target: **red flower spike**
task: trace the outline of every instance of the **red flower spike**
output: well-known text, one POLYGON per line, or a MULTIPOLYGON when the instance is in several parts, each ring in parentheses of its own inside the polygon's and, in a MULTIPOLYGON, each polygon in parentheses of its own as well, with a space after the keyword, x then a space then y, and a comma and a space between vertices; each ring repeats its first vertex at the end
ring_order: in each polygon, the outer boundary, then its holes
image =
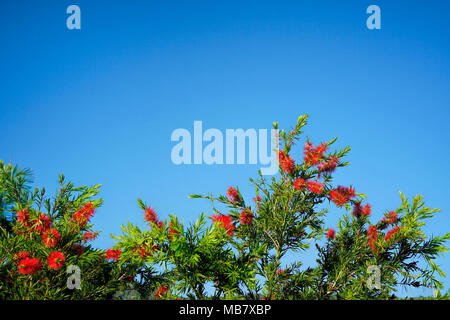
POLYGON ((60 238, 60 235, 58 231, 54 228, 49 228, 51 229, 45 230, 42 234, 42 239, 44 243, 45 246, 49 247, 53 247, 56 245, 60 238))
POLYGON ((148 257, 146 256, 151 256, 155 251, 159 249, 157 246, 147 245, 149 244, 145 244, 143 245, 142 245, 133 249, 133 252, 138 252, 139 255, 143 258, 148 257))
POLYGON ((337 190, 332 190, 329 194, 329 199, 334 202, 337 207, 341 207, 345 205, 348 201, 348 199, 342 194, 337 190))
POLYGON ((367 217, 370 216, 371 212, 371 206, 370 204, 366 204, 363 208, 362 206, 362 214, 367 217))
POLYGON ((323 161, 324 157, 324 153, 327 151, 328 147, 325 143, 323 143, 316 147, 314 147, 314 145, 309 142, 307 142, 304 147, 304 162, 308 167, 314 166, 319 164, 323 161))
POLYGON ((232 237, 233 237, 234 232, 235 228, 233 224, 232 223, 232 218, 228 216, 224 215, 213 215, 212 218, 214 222, 214 224, 217 224, 220 228, 224 228, 229 236, 232 237))
POLYGON ((254 198, 253 197, 253 201, 257 203, 261 201, 263 199, 259 196, 258 196, 254 198))
POLYGON ((26 251, 23 251, 19 252, 13 256, 14 261, 15 260, 19 260, 24 259, 29 257, 30 253, 26 251))
POLYGON ((362 208, 360 200, 358 203, 357 201, 354 205, 352 213, 356 218, 359 218, 362 214, 362 208))
POLYGON ((108 249, 107 251, 106 249, 105 255, 106 259, 111 260, 118 261, 120 259, 121 251, 120 249, 108 249))
POLYGON ((82 207, 80 211, 83 215, 89 219, 92 218, 95 212, 95 209, 92 203, 88 203, 82 207))
POLYGON ((398 226, 388 231, 385 237, 385 241, 389 243, 394 239, 395 239, 395 237, 402 227, 398 226))
POLYGON ((334 202, 336 206, 341 207, 343 206, 356 196, 355 191, 353 188, 349 187, 338 186, 335 190, 332 190, 329 194, 329 199, 334 202))
POLYGON ((157 215, 153 208, 149 207, 148 206, 145 210, 144 214, 144 218, 147 222, 151 222, 156 223, 158 220, 157 215))
POLYGON ((54 251, 48 256, 47 261, 49 267, 54 270, 57 270, 63 267, 65 262, 65 258, 63 253, 58 251, 54 251))
POLYGON ((328 231, 326 237, 327 235, 327 239, 332 240, 336 239, 335 238, 335 234, 336 234, 334 229, 330 228, 328 231))
POLYGON ((398 216, 394 211, 390 211, 386 216, 387 217, 383 218, 383 221, 385 221, 389 224, 393 224, 393 223, 397 222, 398 218, 398 216))
POLYGON ((276 273, 277 276, 283 276, 285 274, 285 270, 281 269, 278 269, 276 273))
POLYGON ((18 264, 18 272, 25 275, 37 273, 35 272, 39 271, 42 267, 42 265, 41 261, 37 258, 25 258, 21 260, 20 260, 18 264))
POLYGON ((98 233, 89 231, 90 232, 85 232, 83 235, 83 241, 85 242, 93 240, 95 240, 98 235, 98 233))
POLYGON ((319 176, 320 178, 320 173, 330 174, 335 171, 336 168, 340 160, 341 159, 335 156, 331 156, 330 158, 321 164, 319 164, 318 169, 320 171, 319 176))
POLYGON ((239 217, 239 222, 243 225, 247 225, 252 223, 253 215, 253 214, 250 209, 247 209, 242 211, 240 216, 239 217))
POLYGON ((317 181, 309 181, 307 182, 306 183, 307 187, 310 192, 317 194, 322 194, 324 186, 325 185, 317 181))
POLYGON ((301 178, 299 178, 294 181, 294 188, 301 191, 302 190, 305 188, 305 184, 306 184, 305 180, 301 178))
POLYGON ((162 223, 158 218, 156 213, 154 209, 150 207, 147 207, 144 213, 144 219, 148 222, 149 222, 151 227, 153 227, 153 223, 154 224, 159 228, 161 229, 163 225, 163 221, 162 223))
POLYGON ((279 151, 279 164, 283 171, 287 173, 292 174, 295 170, 295 164, 293 159, 290 155, 286 155, 284 151, 279 151))
POLYGON ((92 217, 94 215, 95 209, 92 203, 88 203, 80 208, 79 210, 74 213, 71 220, 72 222, 77 224, 82 227, 86 226, 89 221, 92 217))
POLYGON ((239 202, 241 200, 238 192, 237 189, 231 186, 227 189, 227 195, 229 199, 230 202, 235 203, 239 202))
POLYGON ((52 223, 49 217, 46 215, 42 213, 41 213, 34 223, 33 226, 33 227, 37 232, 41 233, 49 229, 52 223))
POLYGON ((17 219, 17 220, 21 225, 25 227, 29 227, 30 225, 30 216, 29 212, 27 208, 24 208, 23 210, 16 213, 17 219))
POLYGON ((173 239, 173 236, 177 234, 179 234, 179 232, 173 228, 173 225, 171 221, 168 228, 169 235, 169 239, 173 239))
POLYGON ((370 225, 367 232, 368 232, 368 240, 369 238, 368 244, 372 249, 373 252, 376 253, 376 249, 375 242, 377 241, 378 237, 378 230, 376 225, 370 225))
POLYGON ((160 286, 155 293, 155 299, 160 299, 164 297, 168 291, 168 288, 166 284, 164 284, 160 286))

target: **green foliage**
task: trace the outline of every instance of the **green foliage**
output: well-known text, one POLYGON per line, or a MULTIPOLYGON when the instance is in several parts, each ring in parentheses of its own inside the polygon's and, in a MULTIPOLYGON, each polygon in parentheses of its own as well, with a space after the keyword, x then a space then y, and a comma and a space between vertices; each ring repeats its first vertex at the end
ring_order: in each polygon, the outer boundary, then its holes
MULTIPOLYGON (((259 173, 258 179, 249 179, 255 189, 255 204, 248 205, 237 187, 228 190, 227 195, 190 195, 195 199, 202 198, 212 202, 213 225, 207 226, 205 213, 192 225, 187 228, 175 217, 171 216, 169 222, 149 223, 151 231, 141 231, 138 227, 129 225, 123 227, 124 235, 115 238, 119 240, 117 247, 123 251, 122 260, 150 266, 161 278, 155 285, 155 289, 162 286, 169 289, 163 298, 216 299, 386 299, 396 298, 395 293, 399 286, 442 288, 442 284, 435 276, 445 276, 434 260, 448 249, 444 245, 450 234, 428 238, 422 231, 426 219, 431 219, 438 210, 426 207, 421 196, 414 197, 411 205, 401 193, 402 204, 397 210, 386 212, 386 218, 374 224, 370 224, 370 207, 361 205, 366 195, 354 192, 352 187, 333 187, 332 182, 333 170, 350 164, 341 160, 350 152, 350 147, 324 154, 337 138, 315 147, 306 139, 304 162, 296 163, 289 155, 307 122, 307 116, 300 116, 292 131, 281 130, 280 137, 283 143, 280 153, 280 176, 267 179, 259 173), (336 234, 320 245, 322 239, 327 232, 323 220, 328 210, 319 209, 324 203, 334 203, 339 207, 347 208, 347 213, 339 221, 336 234), (318 253, 317 266, 304 268, 302 264, 302 254, 313 243, 318 253), (144 259, 132 253, 142 244, 151 244, 155 251, 144 259), (232 221, 229 226, 214 222, 215 216, 229 217, 232 221), (287 256, 293 256, 295 261, 286 267, 285 262, 287 256), (316 190, 306 182, 312 182, 320 184, 321 190, 316 190), (251 212, 251 222, 245 221, 246 212, 251 212), (349 196, 340 202, 338 194, 349 196), (205 289, 209 284, 212 289, 208 295, 205 289), (386 234, 382 230, 392 228, 386 234), (376 229, 371 235, 369 228, 376 229), (219 203, 221 210, 214 204, 219 203), (389 220, 395 214, 396 219, 389 220), (325 164, 330 164, 327 170, 325 164)), ((139 199, 140 208, 145 211, 150 208, 139 199)), ((274 128, 278 130, 278 123, 274 123, 274 128)))
MULTIPOLYGON (((448 299, 450 292, 441 293, 443 273, 435 261, 449 249, 445 245, 450 235, 432 236, 424 234, 423 227, 440 210, 427 207, 419 194, 410 201, 401 193, 401 205, 395 210, 387 210, 381 221, 371 222, 371 207, 366 203, 364 194, 355 192, 354 187, 333 186, 332 172, 350 163, 343 161, 351 147, 328 152, 336 138, 315 147, 307 137, 302 161, 295 161, 290 154, 309 118, 301 115, 293 129, 278 133, 282 143, 278 151, 280 174, 269 178, 258 172, 258 177, 250 181, 255 190, 253 202, 248 203, 237 187, 229 187, 226 195, 190 195, 195 199, 206 199, 212 204, 209 214, 202 213, 196 221, 187 226, 174 215, 161 222, 154 210, 139 198, 138 205, 143 212, 147 226, 143 228, 129 223, 122 225, 122 235, 112 236, 117 241, 115 246, 105 252, 88 245, 86 235, 93 235, 89 218, 94 209, 102 205, 102 199, 96 199, 100 186, 76 187, 60 175, 58 189, 52 199, 46 196, 45 189, 31 190, 31 171, 0 163, 0 298, 7 299, 396 299, 396 291, 400 286, 434 288, 436 299, 448 299), (325 226, 326 204, 347 210, 333 230, 325 226), (68 288, 66 266, 78 266, 81 271, 81 289, 68 288), (302 264, 305 251, 310 248, 317 250, 317 265, 307 267, 302 264), (43 263, 35 270, 25 270, 23 252, 43 263), (56 251, 65 255, 64 266, 52 267, 49 257, 56 251), (51 228, 58 230, 57 242, 48 241, 46 233, 51 228)), ((273 127, 278 130, 278 122, 273 127)))
POLYGON ((91 232, 92 225, 88 222, 79 224, 74 221, 74 213, 88 204, 94 209, 102 204, 102 199, 93 199, 99 192, 100 186, 86 187, 75 187, 71 182, 66 182, 62 174, 59 178, 59 187, 53 198, 47 197, 45 189, 37 188, 30 192, 31 170, 19 170, 16 166, 6 165, 0 160, 0 212, 1 216, 0 233, 0 299, 102 299, 111 298, 113 293, 130 281, 124 279, 133 269, 122 268, 115 263, 106 261, 104 252, 90 246, 82 236, 87 232, 91 232), (19 254, 25 254, 31 258, 39 259, 41 266, 32 272, 22 273, 20 266, 24 263, 19 254), (67 283, 72 273, 66 273, 67 267, 73 265, 80 269, 80 288, 69 288, 67 283), (64 255, 63 265, 53 270, 47 260, 51 253, 56 251, 64 255), (51 228, 60 233, 56 244, 49 246, 45 244, 45 231, 51 228), (26 212, 27 219, 21 220, 17 217, 19 212, 26 212), (48 219, 51 226, 44 225, 48 219))

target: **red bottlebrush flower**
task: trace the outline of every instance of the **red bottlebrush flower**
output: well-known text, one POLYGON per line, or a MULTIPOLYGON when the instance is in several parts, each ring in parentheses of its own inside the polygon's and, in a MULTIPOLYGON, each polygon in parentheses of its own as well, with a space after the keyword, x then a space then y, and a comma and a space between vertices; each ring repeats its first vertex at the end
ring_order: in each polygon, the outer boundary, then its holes
POLYGON ((324 185, 321 183, 317 181, 307 181, 306 184, 309 191, 316 194, 321 194, 323 191, 324 185))
POLYGON ((58 251, 51 252, 47 259, 48 266, 52 269, 55 270, 62 268, 65 262, 65 257, 63 253, 58 251))
POLYGON ((278 269, 276 273, 277 276, 284 276, 285 274, 285 270, 281 269, 278 269))
POLYGON ((158 248, 157 246, 147 245, 149 244, 144 244, 142 245, 137 247, 133 249, 133 252, 138 252, 139 255, 143 258, 148 257, 146 256, 151 256, 158 248))
POLYGON ((391 240, 395 239, 396 234, 401 230, 400 226, 398 226, 388 231, 385 237, 385 241, 387 242, 391 242, 391 240))
POLYGON ((83 215, 89 219, 92 218, 95 212, 95 209, 92 203, 87 203, 80 209, 80 213, 81 211, 83 215))
POLYGON ((147 209, 146 207, 144 214, 144 218, 147 222, 151 222, 156 223, 158 220, 157 215, 153 208, 149 207, 147 209))
POLYGON ((247 209, 242 211, 240 216, 239 217, 239 222, 243 225, 247 225, 252 223, 253 215, 252 211, 249 209, 247 209))
POLYGON ((42 234, 42 239, 44 243, 45 246, 49 247, 53 247, 56 245, 60 238, 60 235, 58 231, 54 228, 52 228, 45 230, 42 234))
POLYGON ((120 249, 107 249, 105 253, 106 258, 111 260, 118 261, 120 259, 121 251, 120 249))
POLYGON ((376 225, 370 225, 368 228, 367 233, 368 231, 368 243, 369 245, 372 249, 374 253, 376 252, 376 248, 375 243, 377 241, 378 237, 378 230, 376 225))
POLYGON ((168 288, 166 284, 161 285, 156 291, 155 294, 155 299, 159 299, 163 298, 168 291, 168 288))
POLYGON ((34 223, 33 226, 33 227, 37 232, 41 233, 49 229, 52 223, 49 217, 46 215, 42 213, 41 213, 34 223))
POLYGON ((336 233, 334 229, 330 228, 328 231, 326 237, 327 235, 327 239, 333 240, 335 239, 335 235, 336 233))
POLYGON ((92 203, 88 203, 80 208, 78 211, 76 211, 72 217, 71 221, 74 222, 83 227, 83 226, 87 225, 87 224, 94 214, 95 210, 95 209, 92 203))
POLYGON ((398 220, 398 216, 394 211, 390 211, 386 216, 387 217, 383 218, 383 221, 385 221, 389 224, 393 224, 394 223, 398 220))
POLYGON ((362 216, 366 216, 366 217, 370 216, 371 212, 371 205, 369 204, 362 206, 360 201, 359 201, 355 203, 352 214, 357 218, 361 217, 362 216))
POLYGON ((354 188, 350 187, 338 186, 336 190, 338 192, 345 198, 346 202, 350 201, 352 198, 356 197, 356 196, 354 188))
POLYGON ((362 214, 367 217, 370 216, 371 212, 371 206, 370 204, 366 204, 366 205, 362 207, 362 214))
POLYGON ((229 236, 232 237, 233 237, 234 232, 235 228, 233 224, 232 223, 232 218, 228 216, 224 215, 213 215, 212 218, 214 222, 214 224, 217 224, 220 228, 224 228, 229 236))
POLYGON ((21 225, 25 227, 29 227, 30 220, 30 216, 29 212, 27 208, 25 208, 21 211, 16 212, 17 220, 21 225))
POLYGON ((298 190, 303 190, 304 186, 305 188, 305 183, 306 183, 304 179, 300 178, 299 178, 294 181, 294 188, 298 190))
POLYGON ((324 153, 327 151, 328 147, 325 143, 323 143, 316 147, 314 147, 314 145, 309 142, 307 142, 304 147, 304 163, 308 166, 312 166, 320 164, 323 161, 324 157, 324 153))
POLYGON ((14 257, 14 259, 24 259, 29 257, 29 252, 25 251, 20 251, 22 252, 18 252, 14 257))
POLYGON ((231 186, 227 189, 227 195, 229 199, 229 201, 233 203, 240 202, 241 199, 239 194, 236 188, 235 188, 231 186))
POLYGON ((254 198, 253 197, 253 201, 257 203, 261 201, 263 199, 259 196, 258 196, 254 198))
POLYGON ((90 232, 85 232, 83 235, 83 241, 85 242, 93 240, 95 240, 98 235, 98 233, 97 232, 93 232, 89 231, 90 232))
POLYGON ((169 235, 169 239, 173 239, 173 236, 177 234, 179 234, 179 232, 173 228, 173 225, 171 221, 168 228, 169 235))
POLYGON ((396 213, 392 212, 391 213, 389 217, 388 222, 388 223, 392 224, 396 222, 398 219, 398 215, 396 213))
POLYGON ((334 202, 337 207, 341 207, 345 205, 349 200, 346 196, 337 190, 332 190, 329 194, 329 199, 334 202))
POLYGON ((368 228, 368 234, 369 236, 373 236, 378 234, 377 231, 378 233, 377 226, 375 225, 370 225, 368 228))
POLYGON ((42 264, 40 260, 37 258, 23 258, 18 264, 18 272, 22 274, 33 274, 40 270, 42 268, 42 264))
POLYGON ((363 211, 362 210, 361 202, 359 201, 360 202, 356 202, 354 205, 352 213, 356 218, 359 218, 362 214, 363 211))
POLYGON ((77 256, 81 256, 81 254, 83 254, 85 250, 85 248, 80 244, 72 244, 72 249, 74 249, 77 255, 77 256))
POLYGON ((320 174, 320 173, 324 173, 329 174, 333 172, 336 168, 340 160, 341 159, 335 156, 332 156, 324 162, 320 164, 319 163, 318 170, 320 171, 319 176, 320 174))
POLYGON ((381 231, 382 230, 383 230, 387 228, 389 224, 387 223, 386 218, 387 217, 383 217, 379 222, 380 226, 379 226, 381 231))
POLYGON ((153 227, 153 225, 155 225, 159 228, 162 228, 163 224, 158 218, 156 213, 154 209, 150 207, 147 207, 144 213, 144 219, 148 222, 149 222, 151 227, 153 227))
MULTIPOLYGON (((86 218, 80 211, 76 211, 72 217, 71 222, 74 223, 82 227, 84 227, 88 222, 87 216, 86 218)), ((77 229, 78 231, 78 228, 77 229)))
POLYGON ((286 155, 284 151, 279 151, 279 164, 283 171, 290 174, 294 172, 295 170, 295 164, 293 159, 290 155, 286 155))

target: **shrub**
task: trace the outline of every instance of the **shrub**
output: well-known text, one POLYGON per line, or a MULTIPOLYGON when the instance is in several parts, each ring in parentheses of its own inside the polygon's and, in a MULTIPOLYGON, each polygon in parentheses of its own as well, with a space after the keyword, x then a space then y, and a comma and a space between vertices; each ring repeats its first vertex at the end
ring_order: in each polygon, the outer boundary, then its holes
POLYGON ((0 160, 0 299, 103 299, 112 298, 114 292, 125 286, 130 280, 130 274, 136 271, 133 266, 119 267, 115 261, 107 261, 103 250, 95 249, 88 243, 99 234, 93 231, 90 221, 97 207, 101 206, 102 200, 93 198, 98 194, 100 186, 86 187, 75 187, 71 182, 66 182, 62 174, 59 178, 59 189, 52 199, 46 196, 45 189, 30 190, 31 170, 19 170, 16 166, 6 165, 0 160))
POLYGON ((223 205, 227 208, 222 212, 213 205, 212 223, 208 224, 204 214, 193 224, 186 227, 173 215, 166 221, 160 221, 153 209, 138 199, 139 204, 151 228, 147 231, 129 224, 123 227, 123 235, 115 238, 119 240, 116 247, 122 251, 120 263, 133 263, 147 266, 157 275, 158 281, 146 285, 156 291, 156 298, 240 299, 393 299, 399 285, 440 289, 442 284, 435 275, 445 276, 433 260, 448 249, 443 245, 450 235, 427 237, 420 228, 439 210, 426 207, 421 196, 415 196, 411 203, 401 194, 402 204, 395 210, 388 210, 381 221, 371 223, 371 205, 364 202, 365 194, 357 193, 352 186, 333 186, 332 177, 334 170, 349 164, 342 161, 351 148, 329 152, 330 147, 337 139, 315 145, 307 138, 302 161, 297 163, 290 154, 293 145, 298 140, 307 121, 307 116, 301 116, 292 130, 280 133, 283 144, 279 152, 280 176, 267 179, 259 173, 258 179, 250 179, 255 189, 253 203, 248 205, 237 187, 228 187, 226 195, 214 196, 191 195, 192 198, 204 198, 223 205), (328 203, 347 210, 335 229, 326 227, 323 220, 327 211, 319 207, 328 203), (318 255, 317 266, 302 268, 301 253, 308 249, 311 242, 315 243, 318 255), (297 260, 287 266, 283 264, 289 254, 297 260), (320 241, 326 235, 326 244, 320 245, 320 241))
MULTIPOLYGON (((149 205, 137 199, 148 228, 142 228, 128 223, 122 226, 122 236, 113 236, 118 242, 106 251, 93 248, 88 242, 96 237, 89 220, 103 201, 95 198, 100 187, 75 187, 60 176, 60 188, 52 199, 46 197, 44 189, 29 190, 30 172, 0 163, 0 297, 6 299, 303 299, 393 299, 399 285, 443 289, 437 276, 445 276, 434 260, 449 249, 443 245, 450 237, 450 232, 442 236, 428 236, 421 230, 427 220, 440 210, 426 207, 420 194, 409 201, 401 194, 401 204, 396 210, 387 210, 380 221, 371 222, 372 208, 365 200, 365 195, 357 192, 353 186, 334 186, 332 176, 335 170, 349 164, 342 160, 351 149, 329 151, 336 139, 316 145, 306 139, 302 161, 294 160, 292 149, 307 122, 307 116, 300 116, 292 131, 281 130, 282 148, 278 151, 280 174, 269 179, 259 173, 258 179, 250 179, 255 191, 251 204, 246 202, 238 187, 228 187, 225 195, 194 195, 190 197, 206 199, 212 202, 212 213, 208 216, 203 214, 193 223, 187 226, 174 215, 163 221, 149 205), (347 210, 336 226, 325 226, 326 204, 347 210), (66 269, 75 265, 82 273, 81 289, 69 289, 66 269), (318 254, 316 266, 302 267, 302 255, 313 243, 318 254)), ((437 298, 449 298, 448 293, 443 295, 438 291, 437 298)))

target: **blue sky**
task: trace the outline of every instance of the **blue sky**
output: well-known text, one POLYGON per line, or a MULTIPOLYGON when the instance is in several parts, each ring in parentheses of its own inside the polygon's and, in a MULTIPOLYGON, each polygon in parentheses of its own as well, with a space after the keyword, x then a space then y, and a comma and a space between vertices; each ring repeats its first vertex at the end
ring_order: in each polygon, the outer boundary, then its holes
MULTIPOLYGON (((274 120, 283 128, 291 128, 300 114, 310 114, 306 134, 316 143, 338 136, 337 147, 352 146, 348 159, 352 164, 335 174, 337 184, 353 184, 358 192, 366 193, 373 208, 374 219, 381 218, 385 210, 397 208, 401 202, 397 191, 402 191, 409 197, 421 193, 428 205, 443 209, 425 228, 431 234, 446 234, 450 222, 447 183, 450 177, 448 162, 450 154, 448 125, 450 89, 449 1, 67 1, 17 1, 2 2, 0 6, 0 159, 34 169, 36 184, 54 191, 58 173, 62 172, 77 185, 102 184, 103 207, 99 209, 93 221, 102 232, 95 245, 104 249, 115 243, 108 235, 120 233, 120 225, 128 221, 143 225, 143 218, 135 200, 140 197, 157 209, 162 219, 173 213, 190 223, 202 212, 211 213, 209 202, 187 198, 189 194, 224 193, 228 186, 237 184, 250 200, 253 195, 247 178, 256 176, 258 165, 174 165, 169 156, 175 143, 170 141, 171 132, 178 128, 193 129, 193 120, 201 120, 205 129, 270 128, 274 120), (381 9, 381 30, 366 29, 366 7, 376 3, 381 9), (68 30, 66 8, 75 3, 81 8, 81 30, 68 30)), ((330 205, 329 225, 334 226, 343 212, 330 205)), ((446 273, 450 273, 450 257, 438 260, 446 273)), ((300 159, 302 150, 297 148, 293 158, 300 159)), ((450 278, 444 282, 450 288, 450 278)))

